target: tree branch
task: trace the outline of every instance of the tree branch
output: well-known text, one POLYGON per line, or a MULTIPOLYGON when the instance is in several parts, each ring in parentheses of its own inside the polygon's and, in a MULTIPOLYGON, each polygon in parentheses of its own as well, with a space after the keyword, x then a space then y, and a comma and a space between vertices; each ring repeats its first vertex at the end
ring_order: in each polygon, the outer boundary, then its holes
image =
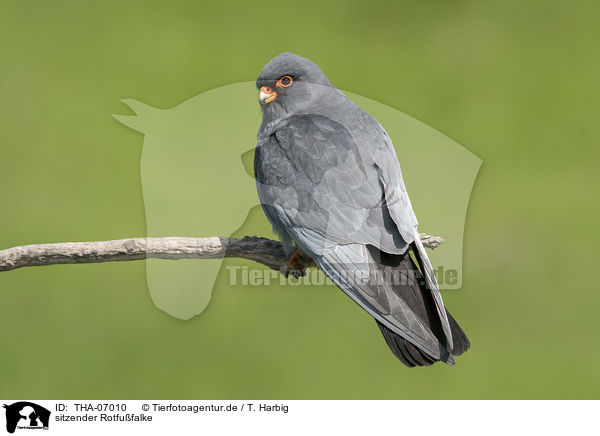
MULTIPOLYGON (((23 267, 62 264, 91 263, 140 260, 148 258, 169 259, 216 259, 228 257, 249 259, 280 271, 287 266, 288 258, 279 242, 264 238, 247 236, 241 239, 222 237, 190 238, 184 237, 132 238, 108 241, 72 242, 19 246, 0 251, 0 271, 8 271, 23 267)), ((421 239, 425 247, 435 249, 443 242, 442 238, 420 233, 421 239)), ((310 259, 300 259, 299 266, 305 267, 310 265, 310 259)))

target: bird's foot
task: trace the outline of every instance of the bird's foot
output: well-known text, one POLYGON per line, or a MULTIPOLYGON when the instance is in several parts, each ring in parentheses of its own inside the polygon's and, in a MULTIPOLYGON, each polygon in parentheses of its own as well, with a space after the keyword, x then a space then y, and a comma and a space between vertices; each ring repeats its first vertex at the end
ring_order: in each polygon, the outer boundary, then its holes
POLYGON ((298 278, 306 275, 306 268, 310 266, 316 266, 314 260, 305 255, 301 251, 297 250, 289 257, 288 264, 283 266, 280 271, 287 279, 290 275, 296 278, 298 278))

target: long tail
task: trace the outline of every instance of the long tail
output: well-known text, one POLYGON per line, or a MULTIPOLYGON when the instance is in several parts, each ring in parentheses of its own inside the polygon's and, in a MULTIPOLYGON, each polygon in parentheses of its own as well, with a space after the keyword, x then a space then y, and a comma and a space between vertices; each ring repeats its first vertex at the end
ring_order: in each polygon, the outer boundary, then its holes
MULTIPOLYGON (((433 358, 405 339, 395 333, 376 320, 378 326, 388 346, 394 355, 405 365, 409 367, 422 366, 429 366, 439 360, 433 358)), ((458 356, 467 351, 470 347, 470 341, 464 332, 448 311, 447 313, 454 341, 454 347, 451 351, 451 355, 458 356)))
MULTIPOLYGON (((442 306, 444 318, 439 315, 437 303, 432 292, 426 287, 426 281, 408 251, 403 255, 397 256, 380 252, 374 253, 377 260, 378 268, 393 268, 405 276, 410 276, 415 278, 403 283, 394 283, 391 288, 427 326, 442 344, 446 343, 445 338, 447 337, 443 328, 443 319, 447 320, 450 333, 454 339, 452 347, 448 346, 444 352, 451 355, 442 361, 453 366, 454 360, 451 356, 457 356, 462 354, 470 347, 470 343, 465 333, 446 309, 442 306)), ((435 357, 414 343, 397 334, 380 322, 376 320, 386 342, 393 354, 405 365, 409 367, 420 366, 428 366, 442 359, 435 357)))

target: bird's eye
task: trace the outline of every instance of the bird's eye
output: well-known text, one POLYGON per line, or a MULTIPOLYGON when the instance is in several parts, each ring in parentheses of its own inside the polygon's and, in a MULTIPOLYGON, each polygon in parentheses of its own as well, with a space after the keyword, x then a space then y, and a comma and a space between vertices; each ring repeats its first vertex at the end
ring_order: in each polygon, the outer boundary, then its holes
POLYGON ((281 77, 277 83, 277 86, 281 88, 286 88, 292 85, 293 81, 293 79, 289 76, 283 76, 282 79, 281 77))

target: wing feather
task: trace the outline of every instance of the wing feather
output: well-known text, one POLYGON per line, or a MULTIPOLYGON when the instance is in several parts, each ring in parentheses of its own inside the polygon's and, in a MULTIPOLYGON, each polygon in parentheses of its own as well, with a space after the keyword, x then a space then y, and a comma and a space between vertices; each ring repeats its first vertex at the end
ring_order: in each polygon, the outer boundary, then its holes
POLYGON ((402 179, 400 167, 392 144, 386 132, 371 116, 362 111, 354 126, 362 133, 357 138, 343 125, 322 115, 306 115, 292 116, 258 146, 255 157, 255 172, 259 196, 264 210, 277 233, 286 235, 303 251, 314 259, 321 268, 342 290, 386 327, 423 349, 434 358, 443 360, 446 349, 387 283, 376 286, 361 286, 335 274, 344 266, 357 269, 366 268, 366 273, 378 273, 365 247, 370 245, 390 254, 404 254, 411 243, 415 243, 428 288, 432 293, 449 349, 453 343, 449 323, 432 267, 418 236, 416 219, 402 179))
POLYGON ((314 260, 318 266, 332 281, 354 301, 378 321, 392 331, 415 345, 433 358, 451 364, 455 362, 443 345, 426 324, 393 289, 364 245, 356 244, 339 245, 314 260))

